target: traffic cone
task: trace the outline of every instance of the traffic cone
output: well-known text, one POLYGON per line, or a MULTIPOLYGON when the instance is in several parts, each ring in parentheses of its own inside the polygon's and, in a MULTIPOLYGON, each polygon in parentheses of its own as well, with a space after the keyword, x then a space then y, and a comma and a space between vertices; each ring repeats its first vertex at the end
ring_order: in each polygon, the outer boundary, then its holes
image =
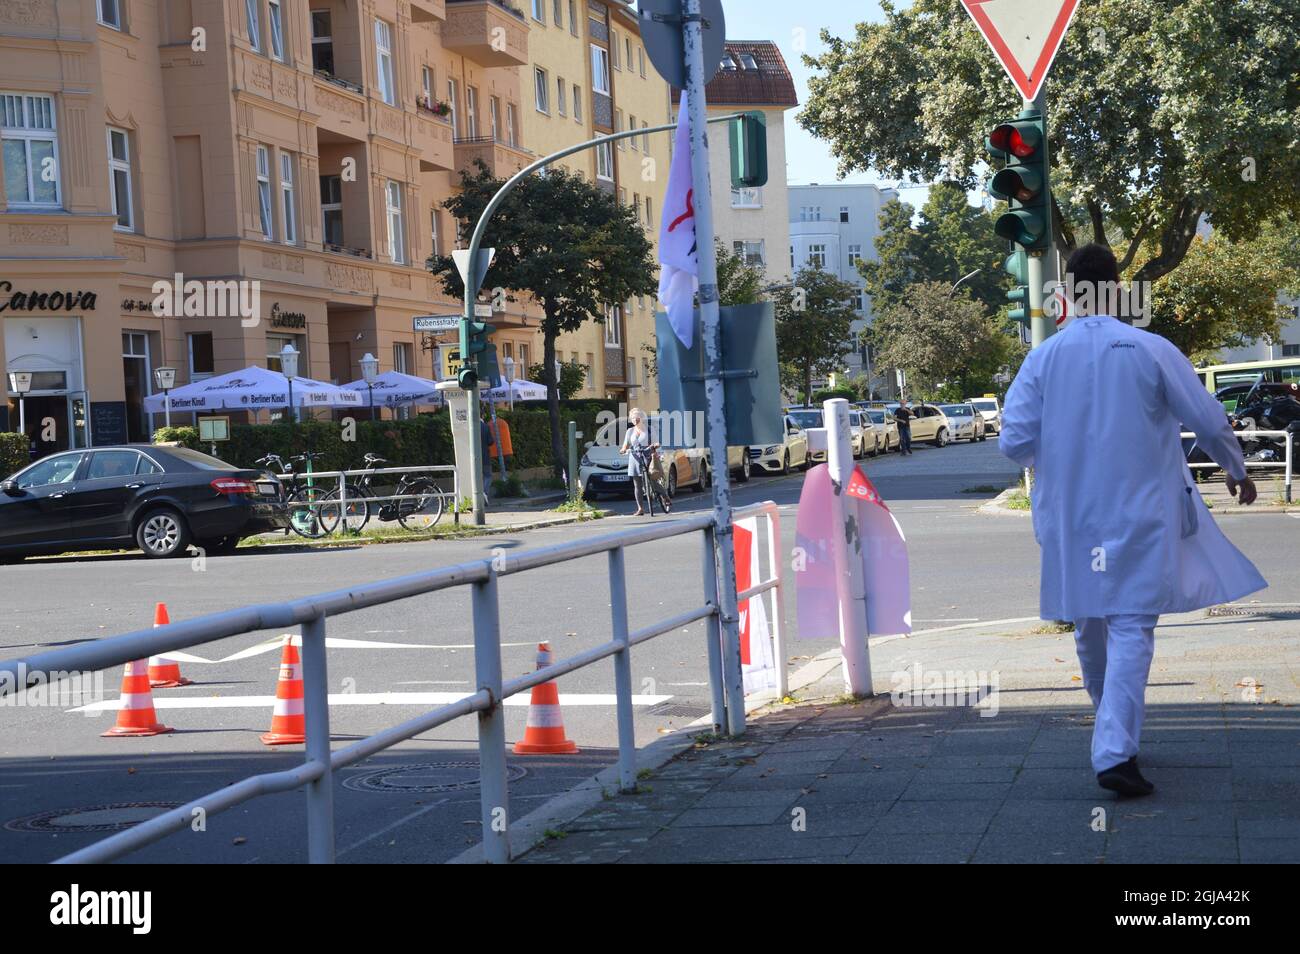
MULTIPOLYGON (((533 686, 528 713, 524 739, 516 744, 513 751, 516 755, 531 754, 571 754, 580 751, 575 743, 566 737, 559 700, 558 682, 551 681, 533 686)), ((542 642, 538 644, 537 666, 539 670, 552 663, 549 642, 542 642)))
POLYGON ((102 734, 103 737, 150 736, 173 732, 172 728, 158 723, 153 702, 147 669, 147 663, 144 659, 126 663, 122 684, 120 705, 115 726, 102 734))
MULTIPOLYGON (((193 682, 180 674, 179 663, 159 654, 148 659, 148 677, 152 688, 167 688, 188 685, 193 682)), ((170 621, 165 603, 157 602, 155 609, 154 627, 168 625, 170 621)))
POLYGON ((296 744, 305 742, 305 722, 302 671, 298 647, 294 645, 292 635, 285 634, 270 732, 261 735, 261 740, 268 745, 296 744))

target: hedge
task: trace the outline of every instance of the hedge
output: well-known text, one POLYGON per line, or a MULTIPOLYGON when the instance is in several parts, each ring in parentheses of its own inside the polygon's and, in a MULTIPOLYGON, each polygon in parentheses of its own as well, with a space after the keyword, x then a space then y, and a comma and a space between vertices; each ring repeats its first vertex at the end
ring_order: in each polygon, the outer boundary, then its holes
POLYGON ((0 432, 0 475, 7 477, 25 466, 29 463, 30 445, 26 435, 19 433, 0 432))

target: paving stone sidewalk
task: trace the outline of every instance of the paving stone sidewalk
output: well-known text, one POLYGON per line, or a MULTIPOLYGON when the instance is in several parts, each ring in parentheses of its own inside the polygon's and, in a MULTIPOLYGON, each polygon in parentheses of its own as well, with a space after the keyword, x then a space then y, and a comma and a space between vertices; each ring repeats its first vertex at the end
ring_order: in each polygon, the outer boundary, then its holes
MULTIPOLYGON (((1258 607, 1248 615, 1209 618, 1203 613, 1166 618, 1158 633, 1140 762, 1158 790, 1149 798, 1120 800, 1097 786, 1087 759, 1093 714, 1079 682, 1072 634, 974 631, 923 635, 872 648, 877 697, 858 703, 822 701, 769 709, 755 716, 741 739, 702 741, 642 780, 639 793, 609 796, 518 861, 525 863, 586 862, 923 862, 956 863, 1297 862, 1300 853, 1300 607, 1258 607), (998 690, 979 705, 925 705, 927 699, 904 693, 894 702, 888 694, 908 666, 972 674, 964 683, 998 690)), ((836 671, 813 688, 826 696, 838 691, 836 671)))

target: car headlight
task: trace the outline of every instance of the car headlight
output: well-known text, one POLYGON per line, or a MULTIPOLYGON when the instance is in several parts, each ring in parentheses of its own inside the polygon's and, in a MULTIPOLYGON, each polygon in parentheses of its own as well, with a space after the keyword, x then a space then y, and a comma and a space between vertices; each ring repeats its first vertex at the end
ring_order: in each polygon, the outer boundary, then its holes
POLYGON ((773 455, 779 452, 780 448, 778 445, 772 445, 765 448, 763 452, 764 456, 768 456, 773 455))
POLYGON ((581 459, 580 466, 587 467, 592 467, 593 465, 588 455, 584 454, 581 459))

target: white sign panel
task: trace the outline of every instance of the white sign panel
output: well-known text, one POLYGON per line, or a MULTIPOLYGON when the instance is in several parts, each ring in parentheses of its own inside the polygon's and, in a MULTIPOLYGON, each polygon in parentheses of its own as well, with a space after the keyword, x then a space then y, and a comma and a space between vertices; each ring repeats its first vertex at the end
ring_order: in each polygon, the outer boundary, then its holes
POLYGON ((1024 99, 1031 102, 1035 99, 1045 79, 1077 7, 1079 0, 960 0, 1024 99))

